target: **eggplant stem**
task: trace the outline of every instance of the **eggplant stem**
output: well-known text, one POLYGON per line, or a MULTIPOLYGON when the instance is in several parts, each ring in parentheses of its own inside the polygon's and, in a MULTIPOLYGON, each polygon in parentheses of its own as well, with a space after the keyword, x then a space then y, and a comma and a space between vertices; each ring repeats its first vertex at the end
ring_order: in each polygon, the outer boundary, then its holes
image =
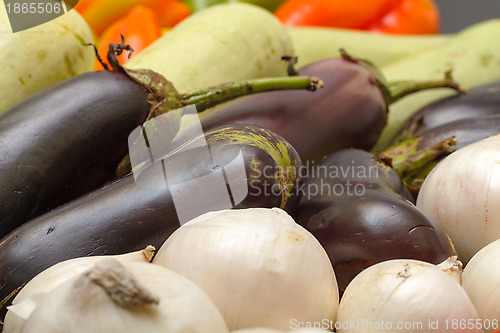
POLYGON ((370 71, 371 75, 371 79, 370 77, 371 82, 378 87, 383 95, 386 105, 390 105, 392 98, 391 93, 388 87, 387 81, 385 77, 379 68, 369 60, 360 58, 356 58, 350 55, 344 48, 340 48, 339 51, 342 59, 346 61, 351 62, 364 67, 370 71))
POLYGON ((393 146, 420 135, 426 128, 424 122, 424 117, 420 114, 416 114, 411 116, 410 116, 397 133, 393 142, 393 146))
MULTIPOLYGON (((198 90, 182 94, 178 94, 174 87, 165 83, 166 91, 155 90, 163 100, 156 103, 145 122, 159 115, 180 107, 190 105, 196 105, 196 109, 198 113, 222 103, 235 99, 242 96, 269 91, 299 89, 305 89, 311 91, 315 91, 323 87, 324 83, 319 79, 315 77, 299 76, 286 76, 288 77, 267 78, 236 82, 231 82, 206 89, 198 90), (168 91, 173 94, 169 96, 168 91)), ((130 156, 127 154, 119 164, 116 170, 115 178, 119 178, 131 172, 131 167, 130 156)), ((129 77, 131 71, 127 70, 129 77)), ((151 83, 147 84, 142 85, 151 86, 151 83)))
POLYGON ((454 81, 452 77, 451 71, 446 71, 443 79, 439 80, 413 81, 407 80, 388 82, 383 74, 374 64, 367 60, 353 57, 344 49, 342 47, 339 51, 344 60, 361 65, 369 69, 372 74, 371 81, 380 88, 384 96, 387 105, 392 104, 406 96, 419 91, 438 88, 450 88, 462 93, 467 92, 467 89, 462 85, 454 81))
POLYGON ((374 154, 377 158, 391 167, 400 177, 410 192, 416 197, 425 177, 439 161, 442 156, 453 152, 453 146, 457 144, 457 139, 453 137, 448 138, 434 145, 424 148, 419 148, 420 137, 416 137, 391 147, 379 153, 374 154))
POLYGON ((421 91, 430 89, 441 88, 450 88, 455 90, 460 93, 467 93, 467 88, 460 84, 454 81, 451 75, 451 71, 446 71, 444 79, 439 80, 417 81, 395 81, 387 83, 387 88, 390 93, 390 99, 389 104, 391 104, 410 94, 421 91))
POLYGON ((288 62, 287 72, 289 76, 297 76, 299 75, 297 70, 295 69, 295 65, 296 65, 298 61, 298 57, 294 56, 283 56, 282 59, 283 60, 288 62))
MULTIPOLYGON (((324 83, 319 78, 304 76, 291 76, 272 78, 264 78, 238 82, 230 82, 217 86, 180 94, 175 88, 174 84, 159 74, 149 70, 131 70, 122 66, 116 57, 128 49, 130 57, 133 50, 130 46, 125 44, 125 39, 121 34, 121 44, 113 43, 109 44, 107 59, 113 70, 124 73, 149 93, 148 101, 151 105, 151 110, 141 127, 143 131, 146 122, 152 118, 187 105, 196 105, 197 112, 201 112, 207 109, 242 96, 263 92, 280 90, 303 89, 314 91, 323 87, 324 83)), ((118 178, 131 172, 130 157, 127 153, 117 167, 115 177, 118 178)), ((290 76, 294 72, 293 65, 298 60, 293 57, 283 57, 290 62, 289 71, 290 76)))
POLYGON ((417 137, 406 141, 396 146, 394 146, 380 153, 386 160, 390 160, 391 167, 397 172, 400 177, 404 177, 416 170, 418 170, 430 162, 434 161, 435 159, 443 154, 450 153, 452 150, 452 146, 457 144, 457 139, 453 137, 448 138, 434 145, 421 149, 418 146, 420 137, 417 137))
POLYGON ((280 90, 304 89, 311 91, 315 91, 323 86, 323 82, 319 78, 304 76, 290 76, 286 77, 270 78, 256 79, 247 81, 235 82, 231 82, 206 89, 189 92, 182 95, 182 105, 196 105, 198 112, 202 111, 227 101, 243 96, 257 93, 280 90))
POLYGON ((125 40, 124 36, 120 33, 121 39, 121 43, 110 43, 109 46, 107 57, 107 59, 113 70, 125 73, 125 71, 123 67, 119 61, 118 62, 117 56, 122 54, 125 51, 129 51, 128 57, 129 59, 131 55, 134 51, 133 49, 130 45, 126 44, 125 45, 125 40))
POLYGON ((103 66, 104 70, 109 70, 109 68, 107 64, 103 61, 99 54, 98 49, 96 45, 92 43, 86 43, 82 45, 88 46, 92 46, 94 50, 95 56, 98 62, 103 66))

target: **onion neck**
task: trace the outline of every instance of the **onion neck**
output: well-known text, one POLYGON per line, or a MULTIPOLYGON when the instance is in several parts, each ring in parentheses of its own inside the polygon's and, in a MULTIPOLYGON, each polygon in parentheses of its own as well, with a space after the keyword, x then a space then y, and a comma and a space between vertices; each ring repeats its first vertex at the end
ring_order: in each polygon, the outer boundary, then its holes
POLYGON ((91 270, 89 270, 84 276, 91 281, 92 285, 102 288, 113 301, 117 304, 125 306, 141 306, 159 303, 159 299, 139 284, 135 278, 122 264, 117 261, 112 259, 99 261, 91 270))
POLYGON ((463 264, 460 260, 459 261, 457 256, 452 256, 447 259, 441 263, 436 266, 439 268, 449 275, 454 279, 461 285, 462 285, 462 278, 463 264))
POLYGON ((151 262, 155 253, 156 249, 154 246, 150 245, 149 244, 146 248, 141 251, 144 256, 148 262, 151 262))

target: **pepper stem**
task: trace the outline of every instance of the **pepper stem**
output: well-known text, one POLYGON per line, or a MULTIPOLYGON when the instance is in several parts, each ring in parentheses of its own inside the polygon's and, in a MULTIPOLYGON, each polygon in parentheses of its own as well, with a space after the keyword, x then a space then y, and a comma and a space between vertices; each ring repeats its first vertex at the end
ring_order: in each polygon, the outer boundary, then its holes
POLYGON ((256 93, 280 90, 303 89, 314 91, 323 86, 323 82, 319 79, 315 77, 299 76, 290 76, 286 77, 268 78, 249 80, 250 81, 232 82, 226 83, 218 86, 186 93, 181 95, 183 105, 196 105, 198 112, 202 111, 227 101, 243 96, 256 93))

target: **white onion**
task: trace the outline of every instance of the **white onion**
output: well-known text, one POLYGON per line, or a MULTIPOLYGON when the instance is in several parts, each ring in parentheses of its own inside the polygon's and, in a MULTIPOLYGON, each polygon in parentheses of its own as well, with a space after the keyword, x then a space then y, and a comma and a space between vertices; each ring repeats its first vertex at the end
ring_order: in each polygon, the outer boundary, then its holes
POLYGON ((41 298, 65 282, 89 269, 99 261, 105 259, 115 259, 121 262, 150 262, 154 254, 155 248, 150 245, 142 250, 118 255, 96 256, 90 256, 74 258, 60 262, 44 270, 38 274, 27 283, 14 298, 10 307, 8 307, 3 328, 5 332, 17 332, 21 330, 27 318, 34 309, 41 298))
POLYGON ((257 327, 265 327, 288 331, 293 321, 306 322, 316 322, 324 320, 335 320, 339 299, 338 288, 333 268, 326 252, 314 236, 298 224, 282 209, 250 208, 244 209, 217 211, 205 214, 183 225, 172 234, 159 250, 153 262, 178 272, 198 284, 212 299, 223 315, 230 330, 257 327))
POLYGON ((73 277, 42 297, 22 328, 22 333, 111 333, 115 332, 182 333, 228 333, 227 328, 222 316, 214 304, 202 290, 186 278, 172 271, 151 263, 135 262, 122 263, 113 259, 103 259, 83 274, 73 277))
POLYGON ((483 322, 484 332, 492 332, 500 328, 500 239, 487 245, 475 254, 468 263, 463 272, 463 286, 476 308, 483 322))
POLYGON ((496 135, 489 138, 473 143, 454 152, 439 163, 426 178, 419 193, 416 205, 431 218, 435 220, 450 237, 458 253, 460 260, 466 264, 474 254, 487 244, 500 238, 500 135, 496 135))
POLYGON ((479 320, 478 314, 465 291, 455 279, 435 265, 417 260, 405 259, 385 261, 371 266, 357 275, 347 287, 342 297, 335 326, 338 333, 354 332, 358 333, 375 332, 481 332, 480 329, 463 327, 463 323, 479 320))

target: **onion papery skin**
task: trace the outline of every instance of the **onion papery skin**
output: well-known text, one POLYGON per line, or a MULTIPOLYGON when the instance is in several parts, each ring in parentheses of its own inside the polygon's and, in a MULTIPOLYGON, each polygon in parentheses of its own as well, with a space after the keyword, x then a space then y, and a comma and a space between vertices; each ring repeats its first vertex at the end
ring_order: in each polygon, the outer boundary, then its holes
POLYGON ((421 261, 409 259, 397 259, 382 262, 371 266, 356 276, 347 287, 342 297, 339 307, 336 326, 338 333, 413 332, 483 332, 479 329, 451 329, 456 321, 475 321, 479 319, 478 314, 465 291, 456 280, 435 265, 421 261))
MULTIPOLYGON (((111 258, 123 262, 151 262, 155 249, 152 245, 145 248, 145 249, 118 255, 78 257, 60 262, 44 270, 31 279, 22 288, 16 295, 12 302, 13 306, 29 299, 34 305, 47 294, 58 287, 65 282, 81 274, 90 268, 98 261, 111 258)), ((13 333, 20 331, 27 319, 15 312, 8 310, 4 320, 3 331, 13 333)))
POLYGON ((339 291, 334 271, 327 254, 316 238, 304 228, 296 223, 284 210, 277 208, 249 208, 245 209, 215 211, 204 214, 184 224, 171 235, 161 247, 153 260, 153 264, 161 265, 179 273, 194 282, 206 292, 220 310, 230 330, 258 327, 263 327, 289 331, 294 319, 298 322, 320 322, 324 320, 335 321, 339 300, 339 291))
POLYGON ((122 263, 126 270, 131 273, 137 282, 158 298, 158 304, 133 305, 116 304, 102 288, 94 284, 82 283, 83 274, 70 279, 42 298, 27 320, 22 329, 22 333, 116 333, 120 332, 155 333, 228 333, 227 327, 220 313, 213 303, 203 291, 193 283, 179 274, 150 263, 138 262, 122 263))
POLYGON ((500 327, 500 239, 487 245, 475 254, 468 263, 463 272, 462 278, 463 286, 478 312, 483 322, 483 328, 485 333, 493 332, 500 327))
POLYGON ((447 233, 454 245, 460 260, 466 264, 476 252, 489 243, 500 238, 500 165, 500 135, 496 135, 468 145, 454 152, 441 161, 427 176, 417 198, 416 206, 437 223, 447 233))

